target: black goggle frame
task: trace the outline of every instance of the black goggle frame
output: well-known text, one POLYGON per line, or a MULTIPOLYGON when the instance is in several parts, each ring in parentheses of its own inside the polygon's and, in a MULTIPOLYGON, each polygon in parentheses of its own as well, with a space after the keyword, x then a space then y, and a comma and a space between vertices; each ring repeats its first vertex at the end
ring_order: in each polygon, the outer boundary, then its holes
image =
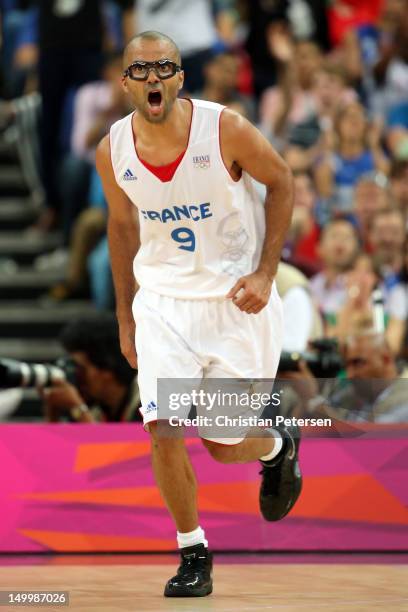
POLYGON ((131 64, 123 73, 123 77, 128 77, 133 80, 138 81, 146 81, 149 77, 151 69, 154 71, 157 77, 161 80, 165 80, 173 77, 176 73, 181 71, 181 66, 170 60, 167 59, 154 62, 149 62, 137 61, 131 64), (134 77, 132 69, 137 66, 145 68, 146 72, 144 73, 142 77, 134 77), (171 66, 172 70, 170 74, 164 75, 160 73, 160 68, 166 66, 171 66))

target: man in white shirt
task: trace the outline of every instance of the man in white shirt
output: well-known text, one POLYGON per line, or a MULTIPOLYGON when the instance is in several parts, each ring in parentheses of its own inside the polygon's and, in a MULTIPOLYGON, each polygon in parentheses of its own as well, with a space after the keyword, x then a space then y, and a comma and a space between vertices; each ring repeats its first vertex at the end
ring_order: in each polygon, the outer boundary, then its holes
MULTIPOLYGON (((181 381, 191 398, 198 378, 202 390, 219 378, 236 389, 240 382, 249 384, 248 395, 256 379, 275 377, 282 347, 282 310, 274 279, 292 210, 293 190, 290 170, 255 127, 238 114, 215 103, 177 98, 183 86, 180 52, 173 41, 159 32, 146 32, 134 38, 125 50, 123 84, 137 110, 115 124, 97 148, 96 162, 109 206, 108 232, 122 350, 131 365, 138 368, 144 425, 152 437, 152 463, 158 485, 177 527, 177 540, 183 558, 177 575, 168 581, 164 594, 169 597, 204 596, 212 593, 212 564, 207 541, 198 521, 195 478, 182 438, 175 436, 170 417, 172 407, 159 399, 163 381, 181 381), (268 187, 264 205, 257 199, 251 177, 268 187)), ((296 503, 302 483, 298 462, 299 432, 296 428, 257 429, 257 438, 238 427, 228 436, 212 427, 198 432, 210 454, 222 464, 260 460, 263 468, 260 495, 261 512, 267 521, 282 519, 296 503)), ((177 412, 182 422, 189 414, 190 404, 177 412)), ((209 406, 204 403, 196 408, 206 415, 209 406)))

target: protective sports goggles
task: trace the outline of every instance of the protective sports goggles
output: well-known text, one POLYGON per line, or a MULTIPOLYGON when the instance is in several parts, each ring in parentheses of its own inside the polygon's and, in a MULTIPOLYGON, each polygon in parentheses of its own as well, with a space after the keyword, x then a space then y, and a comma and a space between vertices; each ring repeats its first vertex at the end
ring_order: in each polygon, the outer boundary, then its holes
POLYGON ((123 75, 137 81, 146 81, 148 78, 151 70, 153 70, 158 78, 162 80, 168 79, 174 76, 177 72, 181 71, 181 66, 167 59, 154 62, 149 62, 137 61, 133 63, 124 71, 123 75))

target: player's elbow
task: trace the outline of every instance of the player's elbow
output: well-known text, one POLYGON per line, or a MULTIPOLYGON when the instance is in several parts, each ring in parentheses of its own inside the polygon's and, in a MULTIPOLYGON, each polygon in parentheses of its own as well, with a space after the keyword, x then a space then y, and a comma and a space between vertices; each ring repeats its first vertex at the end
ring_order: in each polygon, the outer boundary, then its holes
POLYGON ((289 190, 293 191, 294 187, 293 186, 293 175, 292 171, 287 163, 283 160, 282 161, 282 166, 280 174, 282 181, 283 184, 286 185, 289 190))
POLYGON ((270 193, 278 193, 285 194, 291 201, 293 198, 294 190, 294 186, 293 175, 291 170, 287 163, 282 159, 277 172, 275 172, 273 178, 267 186, 267 191, 270 193))

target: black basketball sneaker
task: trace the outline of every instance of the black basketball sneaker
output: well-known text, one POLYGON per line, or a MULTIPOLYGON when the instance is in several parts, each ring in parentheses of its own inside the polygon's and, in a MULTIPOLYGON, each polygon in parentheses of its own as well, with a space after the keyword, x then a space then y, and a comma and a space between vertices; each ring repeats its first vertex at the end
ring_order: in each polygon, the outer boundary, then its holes
POLYGON ((200 597, 208 595, 212 592, 213 587, 212 578, 212 555, 202 543, 198 545, 187 547, 181 549, 181 562, 176 575, 167 582, 164 592, 165 597, 200 597))
POLYGON ((287 427, 275 427, 281 433, 283 440, 283 446, 277 457, 269 461, 265 462, 261 461, 263 467, 260 473, 262 477, 260 492, 260 510, 265 520, 270 521, 276 521, 285 517, 293 507, 297 500, 300 494, 302 486, 302 478, 300 470, 298 456, 300 441, 300 429, 296 426, 291 426, 287 427))

